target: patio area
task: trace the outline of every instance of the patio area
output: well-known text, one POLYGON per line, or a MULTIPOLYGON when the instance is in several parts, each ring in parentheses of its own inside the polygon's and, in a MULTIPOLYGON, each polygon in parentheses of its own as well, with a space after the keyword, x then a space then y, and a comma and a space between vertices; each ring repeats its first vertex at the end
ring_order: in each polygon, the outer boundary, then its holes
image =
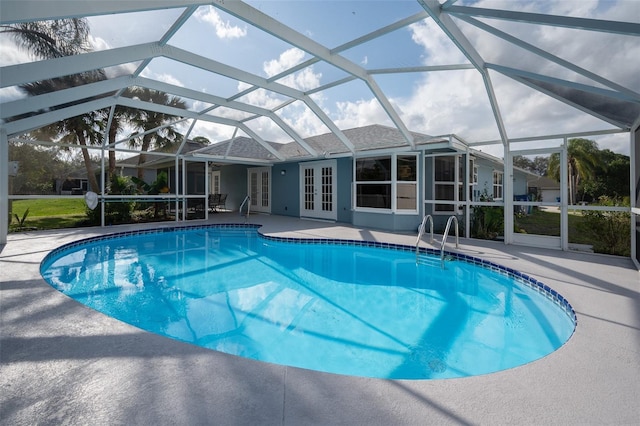
MULTIPOLYGON (((558 291, 571 303, 578 317, 577 331, 563 347, 546 357, 528 365, 488 375, 457 379, 422 381, 386 380, 342 376, 264 363, 212 351, 145 332, 86 307, 53 289, 40 277, 39 264, 49 251, 63 244, 88 237, 146 227, 166 227, 174 224, 160 224, 75 229, 8 234, 8 243, 0 248, 0 425, 60 424, 239 425, 294 425, 313 424, 386 425, 461 424, 595 424, 636 425, 640 416, 640 275, 629 258, 508 246, 497 242, 461 239, 459 251, 512 268, 534 277, 558 291)), ((358 239, 415 245, 416 235, 391 233, 339 224, 278 216, 254 215, 247 222, 262 225, 261 233, 285 237, 358 239)), ((209 223, 245 223, 245 219, 234 212, 211 215, 209 223)))

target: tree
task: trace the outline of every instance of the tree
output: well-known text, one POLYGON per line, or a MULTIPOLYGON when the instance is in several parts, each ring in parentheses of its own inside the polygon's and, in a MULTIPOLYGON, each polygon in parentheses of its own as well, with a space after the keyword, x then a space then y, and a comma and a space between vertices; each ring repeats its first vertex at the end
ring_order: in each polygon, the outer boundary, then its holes
MULTIPOLYGON (((88 52, 90 48, 88 41, 89 29, 88 20, 79 18, 60 19, 62 20, 28 22, 0 26, 0 32, 12 34, 17 44, 28 50, 34 57, 41 59, 48 59, 88 52)), ((101 133, 104 129, 104 113, 95 111, 90 113, 60 121, 40 129, 32 134, 47 135, 52 139, 79 144, 82 148, 85 166, 87 170, 87 177, 92 190, 96 191, 100 190, 86 145, 101 142, 101 133)), ((95 70, 53 79, 21 85, 21 89, 30 96, 35 96, 104 79, 105 75, 103 70, 95 70)), ((69 106, 69 104, 55 106, 54 110, 69 106)))
POLYGON ((582 197, 588 201, 595 201, 604 196, 616 199, 621 199, 630 195, 630 160, 629 156, 613 152, 609 149, 605 149, 600 151, 601 164, 596 171, 595 178, 584 183, 582 187, 582 197))
POLYGON ((518 168, 531 171, 533 169, 534 165, 533 161, 526 157, 521 155, 517 155, 513 157, 513 165, 518 168))
POLYGON ((208 145, 211 143, 209 139, 203 136, 197 136, 193 138, 192 137, 192 141, 200 144, 204 146, 208 145))
POLYGON ((73 165, 63 161, 58 154, 60 149, 56 147, 40 147, 30 143, 25 143, 9 142, 9 160, 19 162, 20 174, 12 179, 12 193, 29 195, 34 194, 53 194, 56 189, 55 182, 66 178, 73 165))
MULTIPOLYGON (((134 135, 130 141, 131 146, 140 146, 141 153, 138 159, 138 165, 141 166, 146 160, 146 152, 153 147, 160 149, 169 149, 181 136, 170 123, 176 120, 176 116, 159 112, 144 110, 136 110, 135 114, 131 117, 130 122, 138 131, 138 136, 134 135), (147 131, 158 128, 157 131, 146 133, 147 131)), ((153 90, 146 88, 133 88, 127 96, 135 97, 143 101, 165 106, 169 106, 175 108, 186 109, 186 103, 178 97, 171 96, 166 93, 153 90)), ((138 179, 142 180, 144 176, 144 168, 138 167, 138 179)))
MULTIPOLYGON (((89 184, 92 190, 97 192, 101 191, 94 169, 92 160, 87 145, 98 145, 102 143, 103 135, 105 128, 105 120, 104 111, 93 111, 88 113, 64 119, 30 133, 38 138, 43 137, 61 142, 80 145, 89 184)), ((49 88, 53 85, 61 84, 70 87, 98 78, 96 73, 83 73, 58 79, 32 83, 20 87, 31 96, 34 96, 50 92, 49 88), (65 84, 55 80, 67 80, 65 84)))
POLYGON ((527 170, 540 176, 544 176, 547 174, 548 164, 548 157, 537 156, 532 160, 524 156, 518 155, 513 157, 513 165, 522 169, 527 170))
MULTIPOLYGON (((567 157, 568 155, 568 177, 569 197, 572 204, 577 203, 577 196, 578 188, 583 181, 593 180, 599 167, 603 167, 598 146, 596 142, 591 140, 578 138, 568 140, 567 157)), ((549 157, 548 171, 548 175, 556 180, 560 181, 560 154, 554 153, 549 157)))
POLYGON ((549 158, 550 157, 536 156, 533 161, 533 167, 532 171, 537 174, 541 176, 546 176, 548 172, 548 168, 549 158))
POLYGON ((73 55, 86 52, 90 50, 88 41, 89 27, 87 20, 79 18, 69 18, 61 20, 25 22, 0 26, 0 33, 6 33, 12 35, 17 44, 39 59, 47 59, 73 55))

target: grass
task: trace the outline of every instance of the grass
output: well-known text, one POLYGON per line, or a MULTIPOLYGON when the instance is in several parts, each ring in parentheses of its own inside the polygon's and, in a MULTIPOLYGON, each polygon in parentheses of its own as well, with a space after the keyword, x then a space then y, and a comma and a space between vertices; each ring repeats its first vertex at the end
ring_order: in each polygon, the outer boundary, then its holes
MULTIPOLYGON (((515 229, 519 232, 523 231, 527 234, 556 236, 560 237, 560 216, 559 212, 536 210, 530 214, 523 216, 514 218, 515 229)), ((594 243, 586 234, 579 229, 585 219, 580 213, 571 213, 568 215, 569 243, 590 245, 594 243)))
POLYGON ((77 198, 50 198, 44 199, 14 200, 12 204, 13 213, 21 217, 28 207, 29 211, 29 217, 54 216, 63 216, 70 215, 85 214, 85 203, 83 199, 77 198))
POLYGON ((21 218, 26 210, 29 209, 29 213, 24 224, 25 228, 50 229, 71 228, 79 226, 87 219, 85 212, 85 203, 83 199, 75 198, 64 198, 28 200, 14 200, 12 203, 11 225, 15 228, 17 225, 14 214, 21 218))

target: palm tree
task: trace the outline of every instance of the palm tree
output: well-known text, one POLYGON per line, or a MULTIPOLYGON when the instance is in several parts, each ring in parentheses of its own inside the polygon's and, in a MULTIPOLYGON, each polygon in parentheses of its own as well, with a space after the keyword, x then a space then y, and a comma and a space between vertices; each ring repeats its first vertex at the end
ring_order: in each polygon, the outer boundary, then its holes
MULTIPOLYGON (((577 190, 582 181, 593 179, 597 170, 602 166, 602 162, 597 143, 591 140, 579 138, 575 138, 568 141, 567 154, 568 158, 569 198, 573 205, 577 200, 577 190)), ((549 157, 548 171, 548 175, 556 180, 560 181, 560 156, 557 152, 549 157)))
POLYGON ((90 51, 88 41, 89 29, 88 20, 80 18, 69 18, 59 20, 27 22, 18 23, 0 26, 0 33, 11 34, 18 45, 24 48, 38 59, 47 59, 73 55, 90 51))
MULTIPOLYGON (((60 19, 62 20, 27 22, 0 26, 0 32, 13 35, 17 44, 25 48, 35 57, 41 59, 48 59, 88 52, 90 48, 88 41, 89 27, 86 19, 76 18, 60 19)), ((104 112, 95 111, 80 116, 69 118, 45 127, 34 133, 49 135, 53 139, 58 138, 63 141, 80 144, 87 172, 87 177, 92 190, 100 191, 87 148, 88 144, 100 143, 104 119, 104 112)), ((71 87, 79 86, 106 78, 103 70, 97 70, 21 85, 21 89, 30 96, 35 96, 71 87)), ((66 107, 72 104, 57 105, 54 109, 58 109, 66 107)))
MULTIPOLYGON (((57 139, 63 142, 80 145, 87 173, 87 178, 92 191, 101 192, 87 146, 102 144, 106 115, 106 111, 93 111, 79 116, 67 118, 44 127, 37 132, 41 135, 47 135, 52 139, 57 139)), ((20 88, 30 96, 42 95, 61 88, 78 86, 105 78, 102 69, 83 73, 21 85, 20 88)), ((68 106, 68 104, 56 106, 56 109, 68 106)))
MULTIPOLYGON (((176 120, 176 116, 158 112, 145 110, 136 110, 135 116, 131 117, 130 123, 139 131, 139 136, 132 135, 130 142, 131 146, 140 146, 141 153, 138 159, 138 165, 141 166, 146 160, 146 152, 153 147, 160 149, 170 149, 174 143, 180 140, 181 134, 177 132, 173 126, 169 125, 172 121, 176 120), (162 128, 154 132, 146 133, 145 132, 162 126, 162 128)), ((135 88, 130 91, 128 96, 135 97, 143 101, 155 104, 173 107, 182 109, 186 109, 186 103, 178 97, 171 96, 166 93, 153 90, 146 88, 135 88)), ((138 178, 143 181, 144 173, 143 168, 138 167, 138 178)))
MULTIPOLYGON (((118 135, 126 129, 126 125, 136 116, 136 110, 132 108, 120 105, 115 106, 114 113, 108 133, 108 142, 115 149, 115 143, 118 135)), ((108 174, 111 180, 116 168, 116 157, 114 149, 110 149, 108 152, 108 174)), ((131 89, 125 89, 125 95, 129 90, 131 89)))

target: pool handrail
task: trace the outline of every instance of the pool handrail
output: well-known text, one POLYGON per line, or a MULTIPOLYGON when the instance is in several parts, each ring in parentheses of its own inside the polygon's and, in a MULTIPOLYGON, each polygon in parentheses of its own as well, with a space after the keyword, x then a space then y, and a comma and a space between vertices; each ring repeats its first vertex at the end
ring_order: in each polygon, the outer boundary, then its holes
POLYGON ((452 221, 455 222, 455 236, 456 250, 459 246, 459 236, 458 229, 459 229, 457 216, 453 215, 449 217, 446 225, 445 232, 444 232, 441 244, 440 252, 441 262, 441 266, 444 270, 444 250, 445 246, 448 236, 452 221))
POLYGON ((239 209, 239 213, 242 217, 242 210, 246 203, 247 206, 247 208, 246 219, 248 220, 250 212, 250 197, 248 194, 244 199, 239 209))
POLYGON ((430 234, 431 234, 429 242, 432 243, 434 240, 434 233, 433 229, 434 225, 432 215, 428 214, 424 216, 422 221, 418 229, 418 235, 416 243, 416 264, 418 263, 419 255, 419 245, 421 240, 424 233, 425 228, 427 220, 429 221, 430 225, 430 234))

